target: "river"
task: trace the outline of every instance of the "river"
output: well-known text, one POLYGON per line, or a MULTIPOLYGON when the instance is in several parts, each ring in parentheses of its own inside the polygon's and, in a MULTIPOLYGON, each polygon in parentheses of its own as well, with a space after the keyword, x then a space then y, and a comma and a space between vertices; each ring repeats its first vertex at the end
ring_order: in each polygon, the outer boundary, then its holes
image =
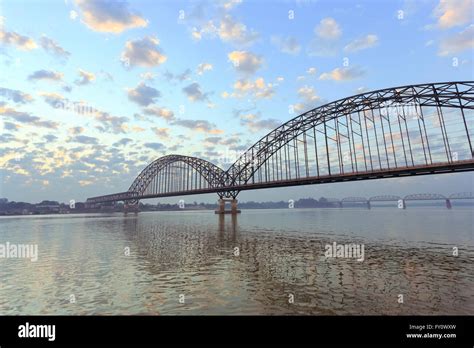
POLYGON ((137 215, 107 214, 0 217, 0 244, 36 244, 38 249, 37 262, 24 258, 0 258, 0 315, 116 315, 142 315, 293 314, 330 315, 353 314, 474 314, 474 247, 473 228, 474 216, 472 208, 410 207, 405 210, 394 207, 377 207, 370 210, 362 208, 247 210, 236 216, 219 216, 210 211, 142 212, 137 215), (355 244, 363 247, 364 258, 327 257, 326 246, 355 244))

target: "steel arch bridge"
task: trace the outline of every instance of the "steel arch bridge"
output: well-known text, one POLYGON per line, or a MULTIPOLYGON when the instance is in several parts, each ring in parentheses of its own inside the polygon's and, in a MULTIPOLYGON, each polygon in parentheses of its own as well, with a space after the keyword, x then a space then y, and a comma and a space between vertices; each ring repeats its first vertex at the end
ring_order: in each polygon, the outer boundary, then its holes
POLYGON ((137 176, 128 191, 89 198, 86 203, 98 203, 120 201, 135 203, 141 199, 207 193, 217 193, 220 198, 235 198, 240 191, 255 189, 417 175, 445 173, 474 170, 474 154, 471 139, 474 133, 474 81, 423 84, 389 88, 365 93, 338 100, 310 110, 290 120, 268 133, 246 151, 226 170, 208 161, 193 157, 174 155, 164 156, 152 162, 137 176))

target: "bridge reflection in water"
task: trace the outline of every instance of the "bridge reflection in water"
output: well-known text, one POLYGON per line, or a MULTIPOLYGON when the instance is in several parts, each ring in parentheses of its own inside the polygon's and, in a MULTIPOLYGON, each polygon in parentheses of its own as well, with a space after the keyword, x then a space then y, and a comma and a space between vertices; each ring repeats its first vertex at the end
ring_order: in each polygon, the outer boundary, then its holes
MULTIPOLYGON (((336 211, 284 211, 250 212, 242 216, 234 215, 229 220, 220 215, 217 222, 207 213, 146 213, 139 218, 131 217, 123 219, 123 231, 140 264, 145 265, 146 277, 143 281, 150 287, 149 307, 162 313, 217 314, 459 314, 472 312, 474 308, 469 293, 474 281, 473 275, 468 275, 469 261, 474 255, 474 247, 457 242, 463 252, 457 257, 451 256, 452 243, 408 243, 374 239, 364 231, 359 231, 357 237, 351 234, 358 231, 350 226, 334 226, 334 214, 341 214, 336 211), (365 260, 361 262, 345 259, 329 260, 324 258, 325 244, 338 243, 365 243, 365 260), (405 294, 405 306, 397 302, 397 294, 405 294), (185 303, 178 305, 178 296, 185 295, 185 303), (290 293, 295 296, 295 304, 288 303, 290 293), (310 221, 305 225, 299 225, 295 221, 310 221), (274 221, 276 226, 270 226, 268 221, 274 221), (336 233, 328 231, 334 228, 339 229, 336 233)), ((376 213, 359 209, 353 211, 345 210, 349 220, 359 219, 358 228, 374 229, 373 225, 384 226, 383 234, 390 238, 392 231, 408 230, 406 235, 416 234, 416 225, 433 211, 399 211, 406 215, 404 224, 387 217, 391 210, 385 209, 376 213)), ((442 218, 434 223, 442 229, 451 222, 442 218)), ((437 228, 433 224, 430 233, 437 235, 437 228)), ((376 235, 381 231, 371 231, 376 235)))
POLYGON ((233 211, 238 210, 235 199, 240 191, 247 190, 335 182, 469 171, 474 169, 472 138, 474 130, 474 81, 463 81, 414 85, 391 88, 361 94, 336 101, 308 111, 290 120, 267 134, 245 152, 226 170, 206 160, 188 156, 172 155, 161 157, 151 163, 137 176, 128 191, 89 198, 87 204, 92 205, 107 202, 125 201, 129 205, 136 205, 140 199, 210 193, 217 193, 221 200, 226 198, 234 200, 233 211))

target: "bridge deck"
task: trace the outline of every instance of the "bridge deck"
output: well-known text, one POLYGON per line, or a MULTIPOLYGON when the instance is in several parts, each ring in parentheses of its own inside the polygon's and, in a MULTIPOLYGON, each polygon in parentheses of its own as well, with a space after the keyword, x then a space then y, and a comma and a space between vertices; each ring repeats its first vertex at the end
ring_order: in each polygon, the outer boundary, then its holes
POLYGON ((272 188, 283 187, 341 182, 363 180, 400 177, 418 175, 438 174, 468 171, 474 170, 474 159, 460 161, 453 163, 441 163, 430 165, 426 165, 405 167, 401 167, 388 170, 377 170, 365 172, 360 171, 343 174, 298 178, 280 181, 270 181, 262 183, 249 184, 234 186, 189 190, 156 194, 134 196, 127 192, 123 192, 102 196, 92 197, 87 200, 88 203, 99 203, 119 201, 130 199, 144 199, 179 196, 211 193, 215 193, 230 190, 241 191, 248 190, 272 188))

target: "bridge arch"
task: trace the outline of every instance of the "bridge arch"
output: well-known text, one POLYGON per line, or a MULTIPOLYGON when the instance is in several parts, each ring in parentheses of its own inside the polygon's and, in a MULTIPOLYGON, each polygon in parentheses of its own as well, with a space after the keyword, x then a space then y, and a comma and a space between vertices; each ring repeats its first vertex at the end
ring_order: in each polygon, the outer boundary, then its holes
POLYGON ((378 196, 374 196, 369 198, 369 201, 372 202, 385 202, 394 201, 398 201, 402 199, 400 196, 392 195, 380 195, 378 196))
POLYGON ((405 201, 416 200, 445 200, 448 198, 444 196, 445 195, 434 193, 420 193, 416 194, 412 194, 408 195, 403 198, 405 201))
POLYGON ((174 193, 179 193, 185 191, 199 191, 212 190, 221 186, 221 184, 224 172, 221 168, 210 162, 199 158, 179 155, 167 155, 157 159, 144 168, 140 174, 134 180, 127 192, 133 197, 138 197, 154 195, 168 195, 174 193))
MULTIPOLYGON (((225 171, 210 162, 194 157, 175 155, 164 156, 152 162, 140 173, 126 192, 90 198, 87 202, 96 203, 122 200, 133 201, 144 198, 215 192, 221 197, 235 197, 243 190, 372 179, 474 170, 474 154, 471 140, 474 133, 474 81, 463 81, 422 84, 388 88, 364 93, 335 101, 310 110, 284 123, 267 134, 246 151, 225 171), (195 185, 193 190, 183 184, 179 190, 148 190, 161 186, 158 177, 172 168, 177 170, 182 165, 204 180, 205 187, 195 185)), ((188 178, 188 185, 193 183, 189 176, 181 173, 179 178, 188 178)))
POLYGON ((449 199, 474 199, 474 195, 473 192, 460 192, 458 193, 454 193, 449 196, 449 199))
POLYGON ((474 129, 469 129, 466 117, 474 118, 473 114, 466 115, 468 110, 474 110, 474 81, 414 85, 390 88, 360 94, 332 102, 308 111, 292 119, 271 131, 263 137, 238 158, 236 162, 226 171, 225 186, 238 186, 256 182, 282 180, 297 180, 301 177, 343 175, 350 172, 365 172, 423 165, 431 165, 437 162, 451 163, 464 159, 473 159, 473 149, 471 138, 474 129), (443 109, 460 109, 459 118, 453 121, 444 117, 450 112, 443 109), (461 135, 465 142, 452 139, 450 145, 448 133, 461 135), (313 147, 315 160, 308 159, 308 149, 313 147), (429 144, 436 137, 444 146, 429 144), (280 163, 280 173, 275 173, 274 165, 280 163), (431 123, 439 125, 433 128, 431 123))

